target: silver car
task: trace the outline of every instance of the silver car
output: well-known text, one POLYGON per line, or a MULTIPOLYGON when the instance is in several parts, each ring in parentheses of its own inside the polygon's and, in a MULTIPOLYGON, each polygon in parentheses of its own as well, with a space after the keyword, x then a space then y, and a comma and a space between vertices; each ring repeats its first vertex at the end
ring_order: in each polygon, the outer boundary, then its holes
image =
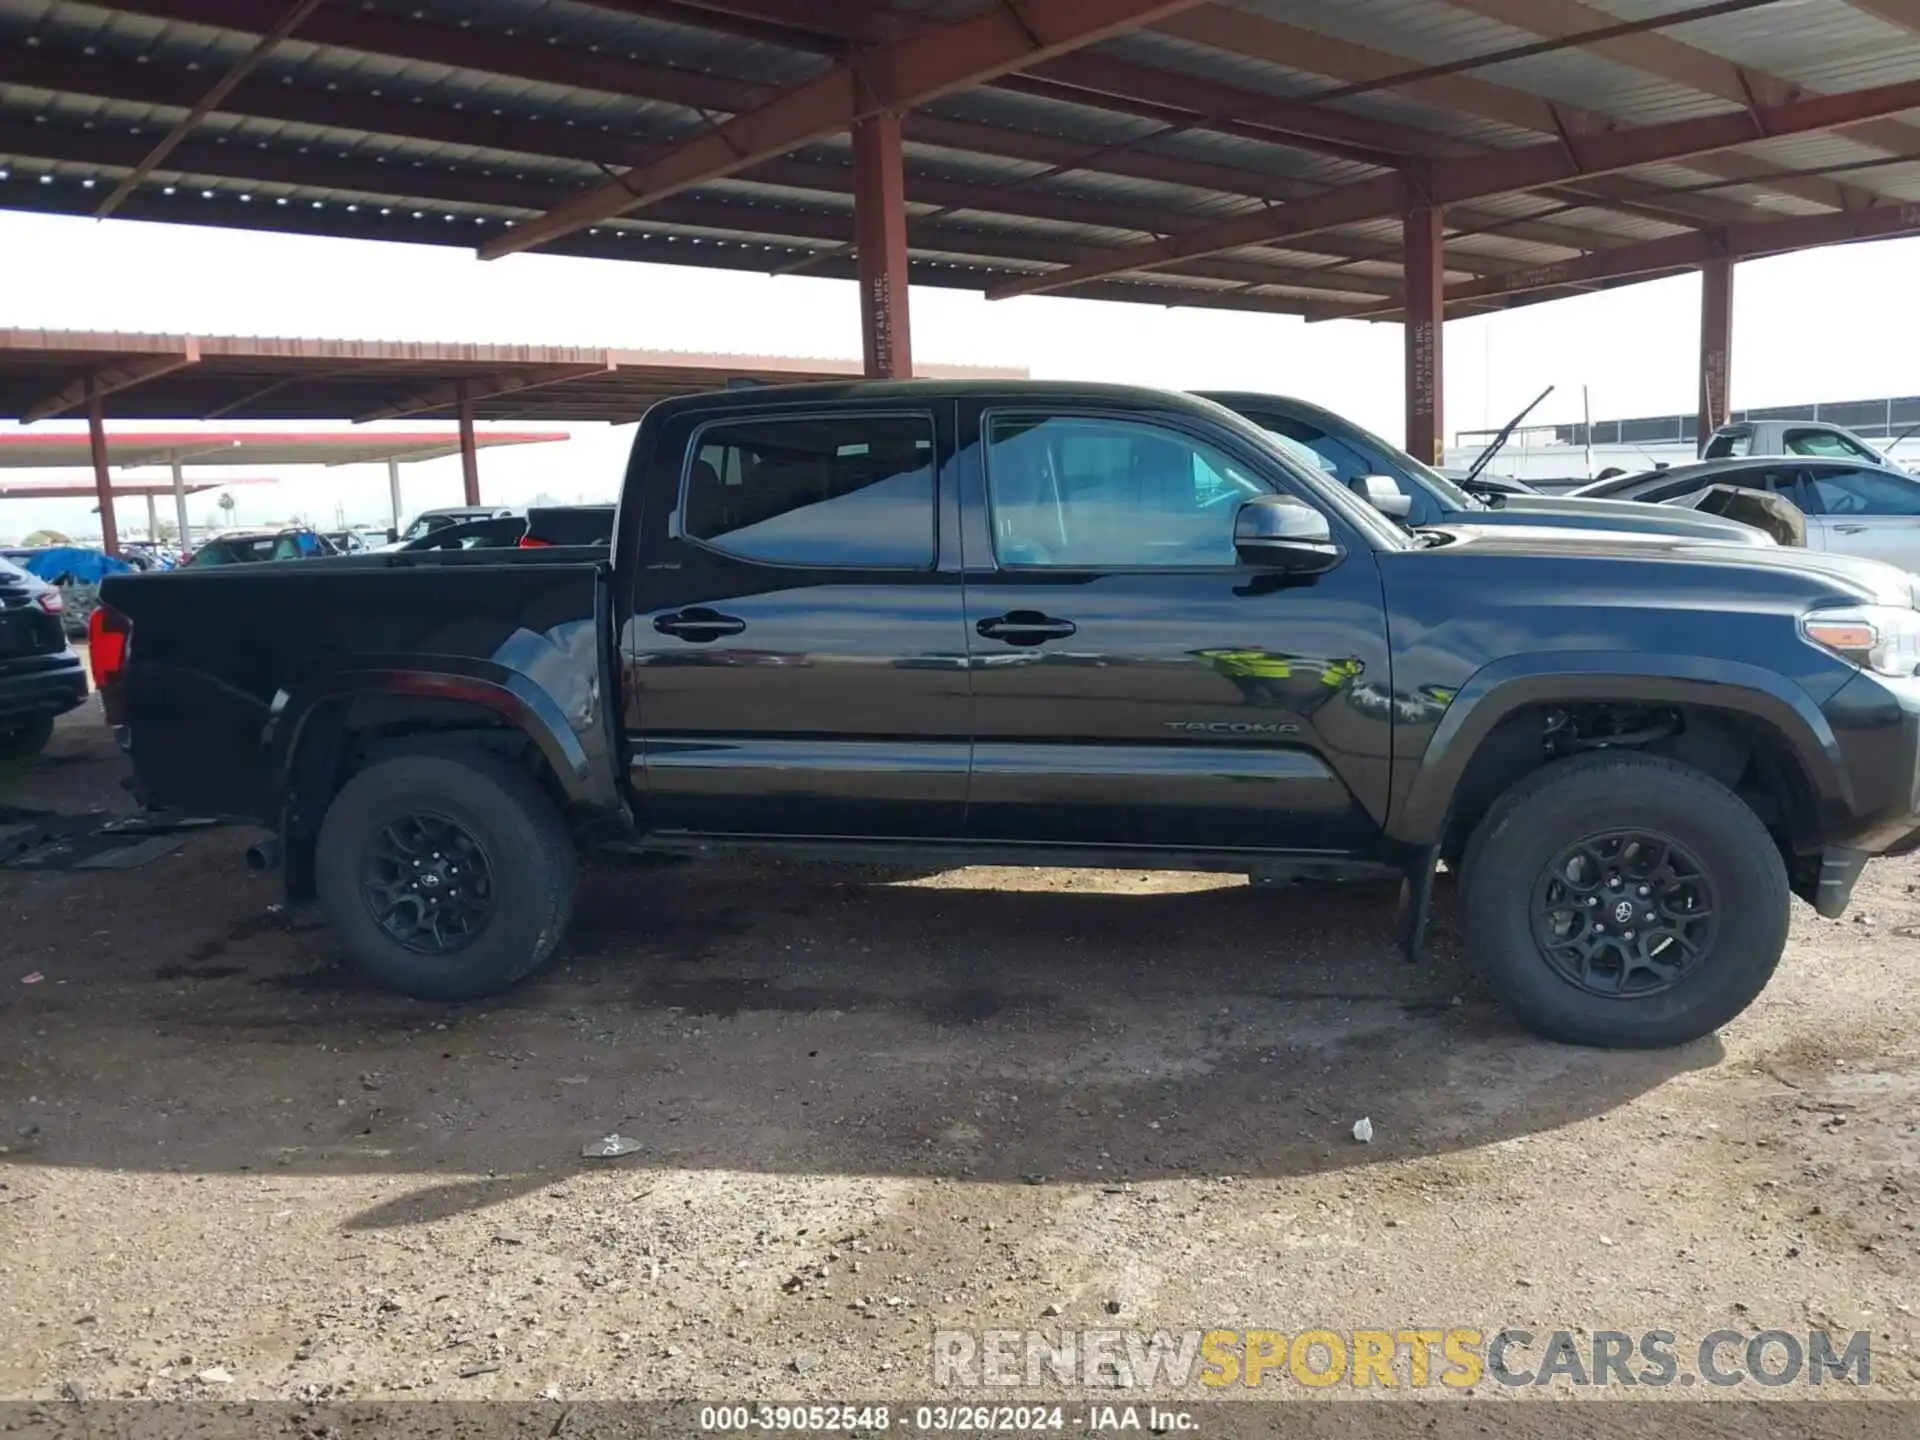
POLYGON ((1798 508, 1806 516, 1807 548, 1886 561, 1909 571, 1920 571, 1920 478, 1900 469, 1853 460, 1792 456, 1712 461, 1601 481, 1572 492, 1579 497, 1671 504, 1684 501, 1710 485, 1727 485, 1775 494, 1798 508))

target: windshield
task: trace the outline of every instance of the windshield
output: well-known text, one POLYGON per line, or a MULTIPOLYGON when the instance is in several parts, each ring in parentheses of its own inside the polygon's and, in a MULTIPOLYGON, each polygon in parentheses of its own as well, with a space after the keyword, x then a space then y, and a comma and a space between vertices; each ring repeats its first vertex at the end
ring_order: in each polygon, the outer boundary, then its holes
POLYGON ((1450 507, 1468 510, 1481 510, 1489 507, 1439 470, 1420 461, 1410 453, 1354 425, 1352 429, 1355 435, 1391 458, 1394 463, 1414 475, 1445 499, 1450 507))
POLYGON ((1343 419, 1337 432, 1324 424, 1276 414, 1242 412, 1298 459, 1304 457, 1316 473, 1325 473, 1343 482, 1376 472, 1392 478, 1404 477, 1426 489, 1449 510, 1479 511, 1488 507, 1446 476, 1381 438, 1343 419))
POLYGON ((1284 472, 1319 482, 1304 486, 1303 493, 1336 510, 1347 523, 1364 531, 1377 548, 1397 550, 1416 548, 1416 543, 1409 532, 1385 517, 1345 486, 1326 482, 1324 469, 1317 463, 1311 466, 1300 460, 1282 441, 1286 438, 1237 412, 1222 406, 1219 411, 1236 421, 1239 432, 1281 461, 1284 472))

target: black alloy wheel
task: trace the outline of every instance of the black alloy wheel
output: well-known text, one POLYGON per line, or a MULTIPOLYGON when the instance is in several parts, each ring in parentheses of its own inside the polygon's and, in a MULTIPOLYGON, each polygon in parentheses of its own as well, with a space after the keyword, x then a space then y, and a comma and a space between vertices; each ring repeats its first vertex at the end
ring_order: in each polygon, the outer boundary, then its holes
POLYGON ((418 955, 448 955, 468 947, 484 932, 494 913, 495 893, 492 864, 482 844, 458 822, 443 814, 416 811, 382 822, 365 844, 360 872, 362 896, 376 924, 395 941, 418 955))
POLYGON ((1673 988, 1711 951, 1718 929, 1716 890, 1704 864, 1680 841, 1655 829, 1608 830, 1582 839, 1562 850, 1535 882, 1532 904, 1533 930, 1543 958, 1566 980, 1593 995, 1632 998, 1653 996, 1673 988))

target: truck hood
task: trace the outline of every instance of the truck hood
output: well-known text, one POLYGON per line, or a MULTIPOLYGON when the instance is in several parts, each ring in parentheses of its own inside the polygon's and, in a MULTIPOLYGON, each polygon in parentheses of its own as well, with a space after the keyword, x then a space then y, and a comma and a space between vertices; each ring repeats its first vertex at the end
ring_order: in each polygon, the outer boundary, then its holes
POLYGON ((1851 590, 1864 603, 1920 608, 1915 576, 1884 562, 1793 547, 1716 543, 1682 535, 1650 533, 1638 530, 1571 529, 1545 524, 1536 526, 1453 524, 1425 527, 1424 533, 1448 536, 1443 552, 1502 555, 1656 561, 1724 568, 1741 575, 1792 574, 1851 590))
POLYGON ((1773 538, 1762 530, 1738 521, 1687 509, 1629 501, 1540 495, 1519 495, 1502 500, 1484 517, 1476 515, 1469 523, 1532 524, 1581 529, 1619 530, 1690 537, 1730 544, 1778 548, 1773 538))

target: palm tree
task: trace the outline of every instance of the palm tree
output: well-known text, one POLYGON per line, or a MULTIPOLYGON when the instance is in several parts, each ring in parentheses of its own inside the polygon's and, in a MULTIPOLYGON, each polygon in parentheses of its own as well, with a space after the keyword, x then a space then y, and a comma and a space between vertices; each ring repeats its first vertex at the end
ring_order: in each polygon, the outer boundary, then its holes
POLYGON ((223 514, 223 524, 230 525, 237 505, 231 492, 223 492, 217 503, 223 514))

